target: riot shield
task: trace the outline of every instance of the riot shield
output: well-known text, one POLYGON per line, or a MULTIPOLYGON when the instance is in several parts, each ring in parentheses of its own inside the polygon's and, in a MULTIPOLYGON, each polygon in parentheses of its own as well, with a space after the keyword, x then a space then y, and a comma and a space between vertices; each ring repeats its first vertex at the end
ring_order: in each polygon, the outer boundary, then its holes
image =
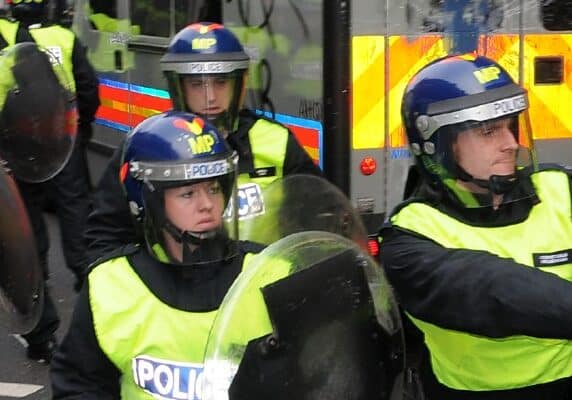
POLYGON ((71 86, 72 80, 60 61, 61 54, 54 54, 46 49, 41 49, 33 43, 20 43, 5 49, 0 56, 0 157, 17 178, 29 182, 42 182, 52 177, 62 169, 70 155, 75 141, 77 129, 77 113, 74 95, 71 86))
POLYGON ((311 230, 291 235, 276 242, 257 255, 234 283, 220 307, 207 344, 202 382, 203 399, 213 400, 274 399, 322 400, 329 399, 391 399, 398 393, 403 369, 403 338, 398 310, 390 287, 381 269, 358 245, 338 235, 311 230))
POLYGON ((286 176, 273 182, 262 190, 254 188, 255 184, 239 186, 238 193, 239 236, 241 240, 249 240, 265 244, 270 244, 293 233, 314 230, 335 233, 352 240, 364 246, 367 242, 367 232, 358 214, 345 195, 335 186, 325 179, 312 175, 299 174, 286 176))
POLYGON ((43 279, 42 272, 37 258, 33 232, 30 226, 26 209, 17 189, 15 182, 0 167, 0 289, 0 328, 16 333, 27 333, 35 326, 43 306, 43 279))

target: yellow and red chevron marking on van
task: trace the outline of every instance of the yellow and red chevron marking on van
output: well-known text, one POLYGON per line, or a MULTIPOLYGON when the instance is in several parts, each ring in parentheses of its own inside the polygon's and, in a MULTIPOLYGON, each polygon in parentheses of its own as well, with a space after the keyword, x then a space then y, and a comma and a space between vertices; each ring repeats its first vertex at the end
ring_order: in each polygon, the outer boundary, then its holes
POLYGON ((163 90, 136 85, 128 84, 122 82, 104 79, 100 79, 99 86, 99 92, 101 104, 96 115, 96 122, 121 131, 127 131, 149 116, 168 110, 172 107, 168 92, 163 90))
MULTIPOLYGON (((321 141, 322 129, 321 124, 314 126, 304 126, 289 124, 291 125, 285 124, 292 132, 300 144, 310 156, 315 163, 321 166, 322 157, 321 156, 321 152, 322 146, 320 145, 321 141)), ((317 121, 307 120, 313 122, 317 121)))
POLYGON ((323 156, 322 152, 323 148, 323 130, 322 123, 318 121, 299 117, 295 117, 290 115, 277 113, 273 114, 267 111, 257 111, 258 114, 263 115, 268 118, 273 119, 287 127, 294 135, 299 143, 307 152, 315 163, 321 167, 322 167, 323 156))
POLYGON ((431 61, 446 54, 446 44, 440 35, 423 35, 413 39, 402 36, 393 36, 388 38, 387 49, 384 36, 354 36, 352 42, 352 90, 353 94, 352 125, 353 138, 352 143, 354 149, 367 149, 380 148, 385 146, 386 123, 390 147, 406 147, 406 140, 402 126, 400 112, 401 101, 405 87, 413 75, 422 67, 431 61), (390 62, 386 66, 386 59, 390 62))
MULTIPOLYGON (((99 92, 101 104, 96 115, 96 122, 114 129, 126 132, 148 117, 172 108, 172 104, 167 91, 105 79, 100 79, 99 92)), ((291 131, 316 164, 320 165, 323 158, 321 154, 322 144, 322 135, 323 131, 321 122, 313 120, 295 117, 284 114, 277 114, 273 116, 269 113, 260 113, 266 116, 286 125, 291 131)))
MULTIPOLYGON (((572 137, 572 119, 570 115, 569 106, 572 102, 572 82, 569 78, 572 71, 572 34, 525 34, 523 44, 522 67, 523 75, 520 80, 524 87, 528 90, 529 104, 529 112, 534 139, 559 139, 572 137), (563 66, 563 82, 554 84, 535 84, 535 61, 539 57, 551 57, 562 58, 563 66)), ((489 37, 482 37, 480 41, 479 52, 497 61, 512 75, 515 80, 519 80, 519 60, 520 44, 518 35, 494 35, 489 37)))
POLYGON ((403 36, 394 36, 390 37, 388 58, 391 61, 388 69, 389 77, 388 116, 389 120, 388 128, 391 147, 403 147, 407 146, 407 139, 402 125, 401 116, 401 104, 404 91, 411 78, 423 67, 432 61, 447 54, 447 48, 449 44, 439 35, 427 35, 421 35, 413 39, 403 36))
POLYGON ((381 36, 354 36, 352 40, 352 143, 353 149, 378 148, 385 146, 385 104, 384 100, 385 84, 385 61, 384 56, 385 38, 381 36))
MULTIPOLYGON (((426 34, 415 37, 395 36, 388 37, 387 45, 383 36, 355 36, 352 42, 353 104, 352 113, 353 149, 374 149, 386 146, 385 139, 389 138, 389 146, 393 148, 406 146, 406 139, 401 122, 400 107, 404 89, 407 83, 420 68, 435 59, 447 54, 448 44, 446 39, 438 35, 426 34)), ((569 106, 572 102, 572 80, 568 78, 572 72, 572 34, 524 34, 523 55, 520 54, 519 36, 515 34, 481 36, 477 52, 497 61, 519 82, 520 62, 524 73, 520 81, 528 91, 530 106, 529 112, 534 139, 559 139, 572 137, 572 120, 569 116, 569 106), (535 57, 561 57, 564 64, 562 84, 535 84, 534 79, 535 57)))

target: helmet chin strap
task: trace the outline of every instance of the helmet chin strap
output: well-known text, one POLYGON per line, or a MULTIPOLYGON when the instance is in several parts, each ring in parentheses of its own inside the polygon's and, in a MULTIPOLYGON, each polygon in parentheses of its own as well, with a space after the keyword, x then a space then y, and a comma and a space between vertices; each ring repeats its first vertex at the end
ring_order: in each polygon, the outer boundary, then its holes
POLYGON ((179 243, 190 244, 197 246, 201 244, 203 240, 210 239, 215 237, 217 233, 216 231, 199 232, 187 231, 183 231, 167 220, 165 224, 165 228, 168 233, 179 243))
POLYGON ((204 262, 209 260, 200 259, 206 257, 212 257, 213 260, 223 258, 224 246, 221 246, 221 239, 225 237, 222 232, 215 230, 204 232, 183 231, 167 220, 165 224, 165 229, 177 242, 182 244, 182 260, 184 264, 195 262, 204 262), (198 252, 191 250, 191 245, 202 250, 198 252))
POLYGON ((516 173, 511 174, 507 175, 491 175, 488 180, 480 179, 475 178, 464 170, 464 169, 457 165, 458 174, 460 179, 467 182, 473 182, 478 186, 485 189, 489 190, 491 193, 499 195, 505 194, 514 188, 518 180, 518 177, 516 173))
POLYGON ((488 180, 484 180, 474 179, 474 182, 481 187, 489 189, 492 193, 500 195, 505 194, 514 188, 518 180, 517 175, 513 173, 509 175, 491 175, 488 180))
POLYGON ((200 115, 204 118, 217 127, 226 139, 231 132, 228 130, 233 128, 231 128, 230 115, 227 109, 217 114, 205 115, 200 115))

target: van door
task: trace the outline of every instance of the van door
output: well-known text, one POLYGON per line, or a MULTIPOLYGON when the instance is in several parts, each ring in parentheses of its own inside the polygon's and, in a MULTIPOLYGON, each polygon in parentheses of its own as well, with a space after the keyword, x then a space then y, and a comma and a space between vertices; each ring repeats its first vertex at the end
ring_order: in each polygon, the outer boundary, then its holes
POLYGON ((100 82, 100 95, 101 105, 96 116, 96 124, 92 141, 105 147, 113 148, 119 143, 123 135, 131 126, 130 105, 129 95, 127 90, 129 82, 128 72, 135 67, 133 55, 127 49, 127 43, 132 36, 139 34, 139 27, 130 23, 127 1, 113 0, 78 0, 75 6, 73 23, 72 28, 86 47, 89 59, 96 71, 100 82))

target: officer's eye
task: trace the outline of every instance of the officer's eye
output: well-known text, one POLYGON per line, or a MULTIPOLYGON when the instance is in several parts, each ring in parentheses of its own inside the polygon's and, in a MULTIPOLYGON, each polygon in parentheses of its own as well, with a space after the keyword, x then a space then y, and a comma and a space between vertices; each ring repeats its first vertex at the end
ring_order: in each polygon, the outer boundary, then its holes
POLYGON ((513 128, 515 128, 514 123, 514 119, 510 118, 503 119, 494 121, 482 124, 480 128, 480 135, 488 137, 488 136, 501 135, 506 130, 510 130, 513 134, 518 131, 513 128))
POLYGON ((487 125, 483 127, 482 128, 482 132, 481 130, 482 135, 486 136, 490 136, 494 135, 496 129, 492 126, 487 125))
POLYGON ((491 136, 495 134, 496 128, 494 124, 488 123, 484 123, 479 126, 479 127, 478 131, 481 136, 491 136))
POLYGON ((219 78, 215 78, 214 83, 215 86, 220 87, 226 86, 228 82, 227 78, 221 77, 217 77, 219 78))
POLYGON ((183 198, 190 198, 194 195, 195 191, 194 189, 190 189, 185 191, 179 195, 183 198))
POLYGON ((194 89, 198 89, 202 88, 205 84, 205 82, 201 80, 191 80, 189 81, 188 82, 189 86, 194 89))
POLYGON ((208 190, 209 192, 209 194, 216 194, 220 193, 222 189, 220 184, 216 181, 211 184, 208 190))

